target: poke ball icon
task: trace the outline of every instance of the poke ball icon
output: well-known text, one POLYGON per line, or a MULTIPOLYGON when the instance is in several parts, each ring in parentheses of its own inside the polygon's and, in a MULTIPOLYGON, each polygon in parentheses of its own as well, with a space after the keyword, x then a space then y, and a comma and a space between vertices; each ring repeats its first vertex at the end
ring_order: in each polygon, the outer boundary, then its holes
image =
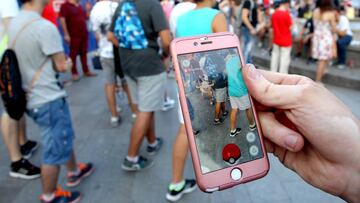
POLYGON ((235 144, 231 143, 232 144, 228 144, 223 148, 222 152, 222 156, 224 161, 230 164, 234 164, 241 156, 241 152, 239 147, 235 144))

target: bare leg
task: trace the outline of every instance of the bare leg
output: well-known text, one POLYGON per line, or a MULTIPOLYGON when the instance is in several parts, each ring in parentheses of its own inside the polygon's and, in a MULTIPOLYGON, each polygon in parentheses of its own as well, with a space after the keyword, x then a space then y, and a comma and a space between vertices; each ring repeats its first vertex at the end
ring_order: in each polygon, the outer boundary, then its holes
POLYGON ((122 85, 123 89, 127 96, 129 105, 133 114, 134 112, 136 115, 137 111, 138 113, 137 106, 136 104, 133 104, 132 98, 130 92, 130 91, 127 84, 123 84, 125 85, 122 85))
POLYGON ((60 167, 56 165, 42 165, 41 168, 41 176, 43 188, 43 194, 45 194, 49 195, 56 191, 58 178, 60 170, 60 167))
POLYGON ((231 110, 230 119, 230 130, 232 130, 236 129, 236 124, 237 114, 238 110, 237 109, 233 109, 231 110))
POLYGON ((118 117, 117 108, 116 110, 116 105, 115 88, 115 84, 106 84, 105 87, 106 96, 108 105, 110 111, 112 116, 114 117, 118 117))
POLYGON ((19 129, 18 134, 19 142, 20 146, 24 145, 27 141, 26 132, 26 120, 24 115, 19 121, 19 129))
POLYGON ((138 155, 139 148, 143 139, 145 135, 148 131, 148 129, 150 126, 151 118, 153 114, 153 112, 138 112, 137 115, 137 117, 131 131, 131 136, 130 143, 128 151, 128 156, 133 157, 138 155))
POLYGON ((221 110, 223 114, 226 110, 225 102, 222 102, 221 105, 221 110))
POLYGON ((252 111, 252 109, 250 108, 246 110, 246 114, 249 122, 249 125, 253 126, 255 124, 254 117, 252 111))
POLYGON ((327 65, 328 61, 326 60, 319 60, 318 63, 317 71, 316 76, 316 82, 321 82, 323 76, 327 68, 327 65))
POLYGON ((155 123, 154 114, 152 114, 151 119, 150 121, 148 130, 146 134, 146 137, 149 144, 155 143, 156 139, 155 128, 155 123))
POLYGON ((183 176, 184 172, 184 169, 186 161, 188 150, 189 148, 187 139, 186 132, 184 124, 182 124, 179 129, 173 148, 173 152, 172 157, 173 160, 172 165, 173 169, 172 170, 172 183, 177 183, 181 182, 184 178, 183 176))
POLYGON ((220 117, 221 110, 222 104, 221 102, 216 102, 215 111, 215 119, 219 119, 220 117))
POLYGON ((77 164, 74 152, 72 152, 72 154, 69 160, 66 164, 66 166, 67 170, 71 172, 72 171, 76 171, 77 169, 77 164))
POLYGON ((20 152, 19 141, 19 122, 10 118, 8 114, 4 113, 3 114, 1 120, 2 120, 1 124, 1 128, 5 144, 6 144, 11 162, 15 162, 21 160, 22 156, 20 152))

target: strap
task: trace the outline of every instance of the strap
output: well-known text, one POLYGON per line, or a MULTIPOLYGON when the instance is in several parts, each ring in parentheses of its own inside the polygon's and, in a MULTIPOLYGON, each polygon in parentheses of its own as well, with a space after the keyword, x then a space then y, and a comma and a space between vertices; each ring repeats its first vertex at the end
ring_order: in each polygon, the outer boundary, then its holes
POLYGON ((35 84, 39 79, 41 74, 43 71, 47 61, 48 61, 48 57, 46 57, 46 58, 43 63, 42 63, 40 67, 36 72, 32 79, 30 84, 28 88, 28 94, 31 93, 32 89, 34 88, 35 84))
POLYGON ((13 49, 15 45, 17 40, 20 35, 28 26, 37 21, 41 20, 41 18, 36 18, 38 19, 34 19, 25 24, 21 29, 16 35, 13 42, 10 47, 12 49, 13 49))

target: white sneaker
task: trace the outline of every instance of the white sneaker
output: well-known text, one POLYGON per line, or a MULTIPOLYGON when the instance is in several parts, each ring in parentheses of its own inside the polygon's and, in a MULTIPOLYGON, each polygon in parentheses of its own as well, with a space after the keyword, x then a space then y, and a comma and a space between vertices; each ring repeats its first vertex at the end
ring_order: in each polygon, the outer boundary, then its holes
POLYGON ((110 123, 112 127, 118 127, 120 123, 120 118, 118 117, 111 117, 110 122, 110 123))
POLYGON ((174 108, 175 104, 175 100, 168 98, 164 101, 164 102, 163 106, 162 111, 167 111, 173 108, 174 108))

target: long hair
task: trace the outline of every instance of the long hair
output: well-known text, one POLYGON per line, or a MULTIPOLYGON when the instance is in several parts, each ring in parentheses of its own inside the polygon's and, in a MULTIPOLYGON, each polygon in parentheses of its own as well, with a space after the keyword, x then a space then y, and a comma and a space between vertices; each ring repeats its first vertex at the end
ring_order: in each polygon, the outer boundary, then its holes
POLYGON ((322 12, 330 11, 335 9, 335 8, 333 0, 318 0, 317 2, 317 6, 320 10, 322 12))

